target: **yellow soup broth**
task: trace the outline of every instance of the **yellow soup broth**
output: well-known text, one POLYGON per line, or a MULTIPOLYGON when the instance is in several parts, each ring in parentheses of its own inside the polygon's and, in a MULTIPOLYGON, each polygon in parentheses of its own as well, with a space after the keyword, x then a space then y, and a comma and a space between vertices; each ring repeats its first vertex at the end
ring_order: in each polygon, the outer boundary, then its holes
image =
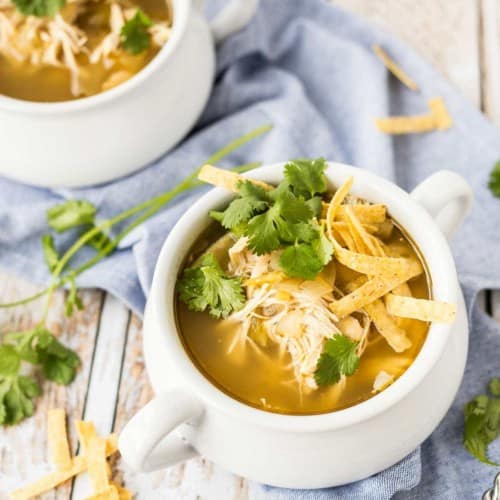
MULTIPOLYGON (((291 359, 288 353, 281 354, 277 345, 269 341, 265 347, 241 343, 228 355, 228 351, 239 327, 238 323, 213 319, 206 313, 192 312, 178 299, 176 305, 178 324, 184 345, 194 363, 209 380, 229 395, 249 405, 272 412, 300 415, 330 412, 352 406, 374 396, 373 386, 375 377, 382 370, 390 373, 396 379, 404 372, 417 356, 426 338, 429 324, 418 320, 397 318, 398 325, 404 329, 412 344, 410 348, 401 353, 396 353, 372 325, 368 338, 368 344, 354 375, 346 377, 344 381, 331 386, 310 390, 299 387, 291 367, 291 359)), ((386 246, 400 256, 420 259, 415 247, 399 228, 395 227, 392 234, 385 242, 386 246)), ((425 273, 407 282, 415 298, 429 298, 429 280, 425 273)), ((189 257, 188 265, 208 247, 208 242, 217 239, 212 230, 201 238, 189 257)), ((336 262, 336 283, 352 279, 356 273, 336 262)), ((223 266, 227 265, 227 246, 222 239, 220 244, 211 248, 223 266)))

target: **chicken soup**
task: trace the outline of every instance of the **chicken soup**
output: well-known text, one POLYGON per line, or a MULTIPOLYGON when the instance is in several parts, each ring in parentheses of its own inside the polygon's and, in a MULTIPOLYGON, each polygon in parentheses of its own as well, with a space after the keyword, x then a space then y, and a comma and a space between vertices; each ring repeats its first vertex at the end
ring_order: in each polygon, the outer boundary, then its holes
POLYGON ((420 255, 411 240, 390 216, 384 205, 370 203, 350 195, 352 178, 332 193, 327 191, 324 160, 292 160, 285 167, 285 180, 277 186, 272 186, 211 167, 202 170, 201 179, 232 190, 238 195, 224 210, 210 213, 217 222, 198 241, 190 253, 177 285, 177 319, 181 337, 192 360, 209 380, 229 395, 247 404, 268 411, 290 414, 317 414, 346 408, 369 399, 396 381, 416 358, 425 340, 431 321, 454 321, 454 305, 431 301, 430 282, 420 255))
POLYGON ((65 101, 93 95, 110 89, 128 80, 150 62, 169 39, 172 26, 173 14, 169 3, 164 0, 49 0, 42 2, 34 0, 0 0, 0 94, 23 100, 45 102, 65 101))

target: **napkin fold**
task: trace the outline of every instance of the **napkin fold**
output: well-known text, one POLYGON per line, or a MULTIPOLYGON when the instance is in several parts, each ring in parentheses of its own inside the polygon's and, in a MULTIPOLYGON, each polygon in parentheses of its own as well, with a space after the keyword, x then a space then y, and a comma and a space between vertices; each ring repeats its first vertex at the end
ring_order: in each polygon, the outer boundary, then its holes
MULTIPOLYGON (((265 123, 275 124, 272 131, 229 156, 220 166, 236 165, 258 160, 270 163, 297 157, 324 157, 369 169, 409 190, 435 171, 445 168, 461 173, 472 185, 476 198, 472 213, 453 239, 452 246, 472 325, 470 351, 465 377, 455 402, 440 426, 423 445, 395 466, 358 483, 330 489, 302 491, 257 486, 251 490, 266 499, 391 499, 428 499, 453 500, 478 498, 492 484, 494 469, 476 461, 462 448, 463 406, 472 396, 484 391, 490 377, 499 375, 500 327, 476 306, 476 295, 483 288, 500 288, 500 261, 497 257, 500 241, 500 200, 493 198, 487 188, 488 171, 500 156, 500 133, 478 111, 412 50, 383 32, 321 0, 262 0, 260 9, 249 25, 223 43, 218 52, 217 80, 208 106, 191 135, 171 153, 137 173, 106 185, 82 189, 38 190, 0 177, 0 267, 43 284, 50 279, 41 252, 40 237, 47 232, 46 209, 67 198, 87 199, 97 205, 99 218, 105 218, 173 187, 220 147, 241 134, 265 123), (426 112, 428 98, 442 96, 455 122, 448 131, 393 137, 377 132, 373 118, 395 114, 410 115, 426 112), (373 43, 381 44, 419 84, 420 92, 411 92, 391 76, 370 49, 373 43)), ((100 287, 116 295, 139 314, 143 311, 157 255, 166 236, 181 214, 208 188, 181 196, 129 235, 117 252, 77 278, 80 287, 100 287)), ((59 235, 57 245, 67 245, 72 235, 59 235)), ((87 259, 93 252, 86 248, 78 259, 87 259)), ((500 452, 500 445, 492 445, 492 454, 500 452)))

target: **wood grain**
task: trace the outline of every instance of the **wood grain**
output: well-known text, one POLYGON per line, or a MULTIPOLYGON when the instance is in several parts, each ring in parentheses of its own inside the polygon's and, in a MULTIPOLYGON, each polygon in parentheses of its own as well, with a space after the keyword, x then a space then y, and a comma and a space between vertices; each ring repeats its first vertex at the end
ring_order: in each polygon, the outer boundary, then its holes
MULTIPOLYGON (((34 417, 15 427, 4 429, 0 432, 0 498, 6 498, 9 491, 35 479, 49 471, 46 434, 46 413, 49 408, 63 407, 72 418, 78 418, 82 415, 87 389, 96 333, 103 294, 96 291, 86 291, 81 294, 84 305, 84 310, 75 314, 70 318, 66 318, 64 312, 64 291, 55 294, 48 318, 48 327, 64 343, 77 351, 82 361, 82 365, 74 382, 69 387, 63 387, 47 381, 42 384, 43 394, 38 398, 34 417)), ((43 311, 44 301, 39 301, 26 308, 4 309, 0 311, 0 332, 32 328, 39 321, 43 311)), ((2 273, 0 279, 2 286, 0 293, 0 301, 6 302, 35 293, 37 288, 21 280, 2 273)), ((69 499, 71 483, 67 483, 56 491, 44 495, 43 499, 69 499)), ((76 433, 71 421, 68 429, 72 452, 76 450, 76 433)))

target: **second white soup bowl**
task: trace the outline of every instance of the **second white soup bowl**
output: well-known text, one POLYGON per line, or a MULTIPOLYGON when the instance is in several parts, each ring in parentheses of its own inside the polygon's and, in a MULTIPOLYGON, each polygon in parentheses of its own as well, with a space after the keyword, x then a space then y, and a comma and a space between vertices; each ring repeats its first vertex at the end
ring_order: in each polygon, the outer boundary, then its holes
MULTIPOLYGON (((144 330, 144 348, 146 364, 156 395, 125 427, 119 439, 119 447, 125 462, 137 471, 148 471, 174 464, 200 454, 235 473, 267 484, 292 488, 316 488, 334 486, 359 480, 382 470, 401 460, 431 434, 444 416, 453 401, 464 371, 468 336, 467 319, 453 259, 446 239, 461 222, 470 207, 472 197, 470 188, 459 175, 443 170, 430 177, 409 194, 392 183, 361 169, 337 163, 328 163, 326 174, 331 189, 340 185, 350 176, 354 177, 353 194, 375 203, 385 203, 391 216, 406 230, 420 250, 430 274, 433 299, 457 304, 458 314, 454 325, 433 323, 421 351, 411 366, 393 385, 370 399, 347 409, 319 415, 297 416, 270 413, 246 405, 228 396, 207 380, 191 361, 184 348, 177 330, 174 304, 176 280, 189 250, 210 222, 209 210, 224 208, 233 196, 220 188, 213 189, 194 204, 177 223, 165 242, 157 264, 146 314, 144 330)), ((277 185, 283 177, 283 163, 253 170, 248 176, 277 185)))

